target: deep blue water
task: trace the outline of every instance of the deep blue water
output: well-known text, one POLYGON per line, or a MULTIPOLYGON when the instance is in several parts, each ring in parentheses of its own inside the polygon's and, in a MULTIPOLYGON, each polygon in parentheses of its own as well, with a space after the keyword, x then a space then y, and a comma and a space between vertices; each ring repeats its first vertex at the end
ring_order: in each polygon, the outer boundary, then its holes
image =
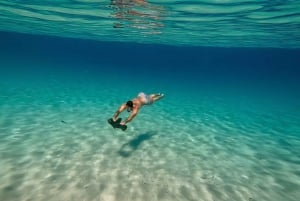
MULTIPOLYGON (((176 88, 180 91, 192 91, 192 93, 210 88, 235 90, 246 93, 253 92, 264 96, 275 95, 275 99, 284 97, 288 100, 294 100, 299 98, 299 89, 300 75, 299 60, 300 50, 296 49, 264 48, 228 48, 176 46, 110 42, 101 42, 90 40, 63 38, 2 32, 0 54, 2 72, 9 71, 14 72, 14 67, 18 71, 30 74, 32 67, 36 74, 46 72, 70 72, 74 73, 89 72, 91 76, 100 75, 104 72, 115 74, 119 77, 137 85, 150 82, 164 84, 163 88, 176 88)), ((119 85, 127 85, 123 81, 119 85)))
POLYGON ((261 48, 229 48, 174 46, 141 44, 133 43, 101 42, 90 40, 74 39, 21 34, 6 32, 1 32, 1 62, 16 60, 16 59, 29 62, 34 62, 45 61, 54 63, 67 64, 65 68, 72 68, 72 70, 83 68, 93 68, 93 70, 100 72, 104 70, 120 72, 125 76, 136 76, 143 74, 151 76, 155 75, 158 78, 165 78, 174 77, 186 82, 193 81, 189 77, 198 81, 204 80, 210 82, 212 78, 218 80, 226 79, 239 82, 247 81, 255 83, 268 82, 277 84, 297 87, 299 83, 300 70, 299 66, 300 58, 299 60, 300 49, 261 48), (107 69, 112 64, 115 68, 107 69))

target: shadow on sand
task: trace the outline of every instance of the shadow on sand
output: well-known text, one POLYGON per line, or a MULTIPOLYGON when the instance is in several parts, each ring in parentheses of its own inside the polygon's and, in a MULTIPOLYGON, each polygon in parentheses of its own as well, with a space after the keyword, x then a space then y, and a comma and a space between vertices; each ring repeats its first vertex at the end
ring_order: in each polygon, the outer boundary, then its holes
POLYGON ((118 152, 122 157, 128 157, 136 150, 137 150, 141 143, 145 141, 150 139, 153 136, 157 134, 157 132, 155 131, 150 131, 143 134, 141 134, 135 137, 135 138, 124 144, 122 146, 118 152))

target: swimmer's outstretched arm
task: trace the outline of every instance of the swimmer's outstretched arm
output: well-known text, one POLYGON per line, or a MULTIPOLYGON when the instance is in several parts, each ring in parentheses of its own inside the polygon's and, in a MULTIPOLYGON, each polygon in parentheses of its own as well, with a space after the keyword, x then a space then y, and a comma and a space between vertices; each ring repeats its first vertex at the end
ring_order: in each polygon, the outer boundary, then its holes
POLYGON ((114 113, 113 117, 113 121, 116 121, 119 114, 125 110, 126 108, 126 104, 125 103, 121 105, 118 110, 114 113))
POLYGON ((132 122, 132 120, 137 114, 137 110, 134 110, 126 120, 120 123, 122 125, 124 125, 130 122, 131 120, 132 122))

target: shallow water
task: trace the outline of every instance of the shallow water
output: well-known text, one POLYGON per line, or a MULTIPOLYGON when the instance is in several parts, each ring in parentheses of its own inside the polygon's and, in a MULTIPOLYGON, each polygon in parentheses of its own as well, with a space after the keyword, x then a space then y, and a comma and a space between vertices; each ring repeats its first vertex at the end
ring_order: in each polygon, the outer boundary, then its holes
MULTIPOLYGON (((184 2, 176 1, 152 2, 133 1, 123 4, 118 1, 95 1, 25 1, 1 1, 0 7, 0 200, 11 201, 69 200, 110 201, 153 201, 157 200, 204 201, 297 201, 299 197, 300 182, 300 111, 299 26, 299 1, 194 1, 184 2), (107 121, 122 103, 134 97, 141 91, 148 93, 164 93, 165 97, 152 105, 144 107, 124 132, 111 127, 107 121)), ((120 114, 123 119, 128 116, 128 112, 120 114)))
MULTIPOLYGON (((265 91, 264 96, 258 91, 245 91, 230 87, 221 87, 217 84, 212 85, 198 83, 197 87, 180 90, 174 85, 167 85, 161 80, 143 83, 142 87, 144 91, 150 93, 159 89, 166 94, 165 98, 154 104, 143 108, 125 132, 111 128, 106 121, 122 102, 133 97, 141 90, 141 86, 129 81, 134 80, 134 76, 119 77, 114 73, 80 69, 76 72, 62 69, 43 63, 43 73, 26 64, 26 71, 2 72, 1 86, 0 149, 1 156, 0 183, 0 200, 188 200, 297 200, 299 193, 299 136, 299 104, 294 93, 276 94, 265 91)), ((128 114, 122 114, 123 119, 128 114)), ((139 78, 150 79, 146 76, 139 78)))

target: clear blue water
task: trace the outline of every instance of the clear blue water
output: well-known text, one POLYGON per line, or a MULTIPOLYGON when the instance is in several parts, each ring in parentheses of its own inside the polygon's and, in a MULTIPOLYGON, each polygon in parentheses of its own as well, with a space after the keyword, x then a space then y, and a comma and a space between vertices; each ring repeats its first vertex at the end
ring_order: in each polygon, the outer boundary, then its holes
POLYGON ((271 47, 300 48, 300 38, 299 34, 300 20, 299 8, 300 4, 299 0, 278 0, 274 1, 260 0, 199 0, 183 1, 167 0, 163 1, 153 0, 149 1, 141 0, 109 0, 105 1, 93 0, 82 0, 38 1, 2 0, 0 4, 0 30, 14 32, 28 33, 100 40, 101 41, 116 41, 174 45, 233 47, 271 47))
MULTIPOLYGON (((300 196, 300 116, 299 21, 299 1, 278 1, 274 2, 254 1, 199 1, 179 2, 172 1, 130 2, 124 5, 109 2, 85 1, 38 2, 2 1, 0 5, 0 108, 0 200, 92 200, 115 201, 152 200, 259 201, 296 201, 300 196), (110 127, 106 122, 124 101, 135 97, 141 91, 152 93, 163 92, 166 97, 150 106, 145 106, 124 132, 110 127)), ((128 114, 122 113, 121 117, 126 118, 128 114)))

